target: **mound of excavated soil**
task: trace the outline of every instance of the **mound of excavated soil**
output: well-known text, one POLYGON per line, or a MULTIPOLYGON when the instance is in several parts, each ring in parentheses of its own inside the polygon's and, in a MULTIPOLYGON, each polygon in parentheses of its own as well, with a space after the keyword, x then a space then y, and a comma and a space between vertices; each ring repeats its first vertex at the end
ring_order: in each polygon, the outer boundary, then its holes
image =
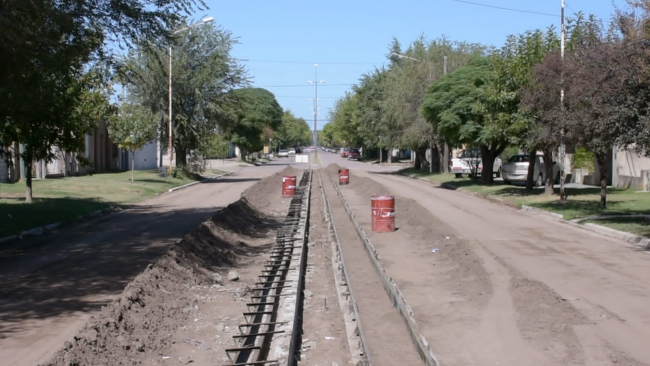
MULTIPOLYGON (((130 365, 159 364, 161 350, 170 348, 175 330, 187 322, 197 305, 197 300, 189 290, 192 286, 211 284, 217 285, 223 276, 217 270, 236 265, 239 259, 252 253, 266 250, 269 238, 280 224, 282 207, 278 208, 281 176, 287 174, 300 175, 300 170, 289 168, 264 179, 244 192, 241 199, 218 212, 173 247, 154 263, 150 265, 127 286, 119 299, 103 307, 99 315, 91 318, 85 327, 55 355, 47 365, 130 365)), ((129 266, 127 259, 123 265, 129 266)))

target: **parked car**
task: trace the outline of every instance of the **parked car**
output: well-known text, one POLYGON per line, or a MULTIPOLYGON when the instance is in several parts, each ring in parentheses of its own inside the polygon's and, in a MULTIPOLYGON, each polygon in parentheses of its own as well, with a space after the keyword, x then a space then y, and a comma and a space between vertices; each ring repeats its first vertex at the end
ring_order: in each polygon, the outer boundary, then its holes
POLYGON ((340 157, 345 158, 348 156, 349 150, 346 148, 341 148, 340 151, 340 157))
POLYGON ((359 149, 350 149, 347 156, 348 160, 359 160, 361 156, 359 149))
MULTIPOLYGON (((502 167, 502 174, 505 184, 509 184, 513 182, 524 183, 526 182, 529 168, 529 155, 525 154, 513 155, 502 167)), ((535 163, 533 176, 535 180, 535 185, 540 186, 544 185, 545 178, 545 166, 542 155, 536 155, 535 159, 535 163)), ((555 184, 559 182, 560 178, 559 166, 553 161, 553 175, 555 184)))
MULTIPOLYGON (((465 149, 455 158, 451 159, 450 164, 450 170, 454 173, 457 178, 460 178, 463 174, 472 175, 472 168, 475 168, 477 174, 481 174, 483 169, 480 149, 465 149)), ((500 177, 502 172, 502 160, 498 157, 496 157, 493 166, 493 173, 496 177, 500 177)))
POLYGON ((289 155, 288 151, 284 149, 281 149, 278 153, 278 157, 288 157, 289 155))
POLYGON ((292 148, 288 150, 288 155, 294 155, 296 154, 296 150, 293 148, 292 148))

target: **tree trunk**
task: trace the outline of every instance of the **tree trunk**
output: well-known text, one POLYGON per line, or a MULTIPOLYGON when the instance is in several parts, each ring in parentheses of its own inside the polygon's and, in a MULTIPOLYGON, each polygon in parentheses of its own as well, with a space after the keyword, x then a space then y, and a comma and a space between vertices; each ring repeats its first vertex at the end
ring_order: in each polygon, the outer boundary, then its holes
POLYGON ((187 164, 187 149, 183 148, 177 148, 175 149, 176 155, 176 166, 179 167, 184 168, 187 164))
POLYGON ((135 150, 132 149, 131 151, 132 153, 132 176, 131 181, 134 182, 134 173, 135 157, 135 150))
POLYGON ((441 160, 442 165, 441 166, 441 172, 445 173, 449 173, 450 153, 449 145, 445 142, 442 149, 443 152, 441 160))
POLYGON ((390 164, 392 163, 392 148, 389 148, 387 152, 387 163, 390 164))
POLYGON ((534 177, 534 171, 536 155, 537 148, 533 147, 529 153, 529 163, 528 172, 525 189, 528 191, 532 191, 534 185, 534 181, 536 177, 534 177))
POLYGON ((545 177, 545 195, 553 195, 554 191, 553 186, 555 178, 553 172, 553 162, 552 151, 549 149, 544 149, 544 154, 543 158, 545 171, 544 173, 545 177))
POLYGON ((26 183, 25 202, 28 203, 33 203, 32 182, 32 172, 33 158, 31 154, 31 148, 27 145, 24 157, 23 155, 25 170, 25 179, 26 183))
POLYGON ((596 156, 597 162, 599 166, 601 194, 599 208, 602 209, 607 209, 607 176, 606 157, 606 153, 597 153, 596 156))
POLYGON ((426 162, 426 148, 417 148, 416 150, 415 148, 416 157, 414 165, 415 170, 416 169, 422 169, 424 165, 423 163, 426 162))
POLYGON ((482 163, 481 182, 483 184, 493 184, 493 175, 494 161, 496 157, 495 152, 490 149, 486 147, 481 147, 481 159, 482 163))

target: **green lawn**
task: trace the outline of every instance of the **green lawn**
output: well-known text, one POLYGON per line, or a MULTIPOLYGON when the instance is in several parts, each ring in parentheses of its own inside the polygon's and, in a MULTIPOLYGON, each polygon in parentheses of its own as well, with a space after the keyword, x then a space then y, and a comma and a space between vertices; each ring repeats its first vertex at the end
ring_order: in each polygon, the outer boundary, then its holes
POLYGON ((558 195, 546 196, 542 187, 529 192, 522 186, 496 183, 490 186, 482 186, 479 181, 468 178, 455 178, 454 174, 433 174, 425 173, 412 169, 406 169, 399 172, 404 175, 417 176, 440 183, 444 183, 464 190, 474 192, 481 195, 500 199, 516 206, 526 205, 546 210, 563 215, 565 219, 569 220, 597 215, 630 214, 650 214, 650 193, 637 193, 631 189, 608 189, 608 208, 604 210, 599 210, 600 191, 599 187, 581 189, 567 188, 568 200, 565 202, 561 202, 558 195))
MULTIPOLYGON (((64 222, 89 213, 93 211, 111 206, 124 207, 128 205, 154 196, 171 188, 192 182, 190 178, 159 178, 156 170, 135 172, 135 182, 131 182, 131 172, 108 173, 95 174, 91 176, 73 177, 33 181, 33 193, 34 201, 31 205, 24 202, 25 184, 21 182, 13 184, 0 184, 0 237, 16 234, 24 230, 57 222, 64 222)), ((205 173, 211 176, 220 172, 213 171, 205 173)))

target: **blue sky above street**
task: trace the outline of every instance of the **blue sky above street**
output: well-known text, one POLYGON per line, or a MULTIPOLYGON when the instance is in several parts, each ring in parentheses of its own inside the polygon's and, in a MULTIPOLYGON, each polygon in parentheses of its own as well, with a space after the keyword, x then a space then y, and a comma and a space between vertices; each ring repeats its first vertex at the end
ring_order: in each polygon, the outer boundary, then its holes
MULTIPOLYGON (((433 39, 443 36, 451 40, 501 46, 508 35, 555 25, 559 33, 561 0, 474 0, 466 2, 455 0, 431 0, 371 1, 367 0, 289 1, 227 1, 205 0, 210 8, 193 17, 198 19, 205 15, 213 16, 216 22, 239 38, 240 44, 235 46, 232 56, 249 61, 242 61, 249 71, 254 86, 272 91, 283 108, 292 110, 296 116, 304 118, 313 126, 313 102, 308 99, 314 97, 314 86, 306 81, 314 79, 314 63, 318 64, 318 79, 326 82, 319 85, 319 130, 326 122, 328 112, 337 98, 342 96, 366 72, 387 63, 388 46, 394 36, 405 47, 421 35, 433 39), (512 11, 495 7, 516 9, 522 11, 512 11)), ((622 0, 571 0, 566 0, 566 14, 569 18, 577 11, 595 15, 606 22, 614 12, 614 4, 620 7, 626 6, 622 0)))

